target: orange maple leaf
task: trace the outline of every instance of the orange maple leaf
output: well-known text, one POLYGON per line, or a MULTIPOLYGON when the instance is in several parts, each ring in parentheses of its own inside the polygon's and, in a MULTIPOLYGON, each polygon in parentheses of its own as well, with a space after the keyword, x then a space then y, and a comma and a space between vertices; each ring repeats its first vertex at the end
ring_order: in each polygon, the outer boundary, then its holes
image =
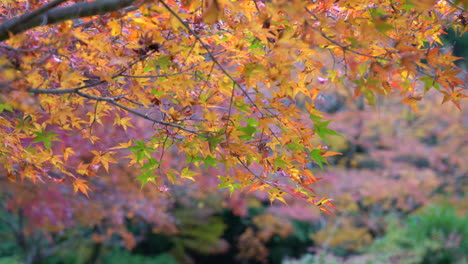
POLYGON ((85 195, 89 198, 88 191, 89 190, 91 190, 86 183, 86 180, 81 179, 77 179, 73 182, 74 192, 77 193, 79 191, 85 195))
POLYGON ((92 163, 94 164, 101 163, 107 172, 109 172, 109 163, 116 163, 116 162, 111 156, 116 152, 106 152, 104 153, 96 151, 91 151, 95 156, 93 159, 92 163))
POLYGON ((420 96, 409 96, 407 97, 401 101, 401 104, 408 104, 412 109, 415 113, 416 114, 418 114, 418 107, 417 102, 421 100, 423 98, 420 96))
POLYGON ((459 89, 457 90, 453 90, 453 92, 451 93, 444 91, 441 92, 444 93, 444 97, 442 103, 442 104, 448 101, 452 101, 452 103, 454 103, 459 110, 461 110, 460 101, 460 99, 467 98, 468 96, 468 95, 463 94, 463 89, 459 89))

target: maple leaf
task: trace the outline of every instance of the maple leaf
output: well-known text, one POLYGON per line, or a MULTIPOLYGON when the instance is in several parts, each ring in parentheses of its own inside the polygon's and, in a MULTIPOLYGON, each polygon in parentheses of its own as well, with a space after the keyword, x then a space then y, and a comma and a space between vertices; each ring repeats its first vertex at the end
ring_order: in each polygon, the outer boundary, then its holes
POLYGON ((112 152, 107 152, 101 153, 103 152, 96 151, 92 150, 94 151, 90 151, 95 155, 92 162, 92 164, 94 164, 101 163, 107 172, 109 172, 109 163, 116 163, 116 159, 115 161, 111 156, 116 153, 112 152))
POLYGON ((265 186, 266 187, 264 183, 260 182, 250 185, 250 190, 249 188, 248 192, 252 192, 256 190, 264 190, 265 186))
POLYGON ((49 150, 50 148, 51 150, 52 141, 58 141, 57 136, 57 134, 50 132, 45 131, 45 129, 40 130, 42 131, 37 131, 33 132, 36 136, 36 137, 33 142, 42 142, 45 148, 49 150))
POLYGON ((317 181, 318 179, 314 176, 310 170, 303 170, 302 172, 302 176, 300 178, 302 184, 305 185, 309 185, 317 181))
POLYGON ((320 149, 315 149, 310 152, 310 157, 314 159, 320 167, 321 168, 323 168, 323 163, 327 163, 326 159, 321 155, 322 150, 320 149))
POLYGON ((116 117, 114 121, 114 125, 119 125, 123 127, 126 132, 128 127, 134 128, 134 127, 130 121, 131 120, 133 120, 129 117, 127 117, 121 118, 120 115, 116 115, 116 117))
POLYGON ((327 157, 339 155, 343 155, 342 153, 330 151, 326 151, 323 155, 322 153, 322 157, 327 157))
POLYGON ((267 189, 267 193, 269 194, 270 203, 272 203, 276 200, 278 200, 282 202, 282 203, 287 205, 286 201, 285 201, 283 196, 287 194, 286 192, 278 188, 274 188, 267 189))
POLYGON ((423 98, 419 96, 409 96, 401 101, 402 104, 408 104, 412 109, 415 113, 416 114, 418 114, 418 101, 419 101, 423 98))
POLYGON ((460 101, 460 99, 467 98, 468 98, 468 95, 463 94, 464 89, 459 89, 457 90, 453 90, 451 93, 446 91, 442 91, 443 94, 445 95, 442 102, 443 103, 450 101, 460 110, 461 110, 460 101))
POLYGON ((131 139, 126 143, 125 142, 119 143, 119 145, 117 146, 110 149, 127 149, 131 146, 132 146, 133 143, 131 139))
POLYGON ((77 179, 73 182, 74 192, 77 193, 79 191, 85 195, 89 198, 88 191, 91 190, 86 183, 86 180, 81 179, 77 179))
POLYGON ((195 182, 195 179, 192 177, 199 174, 198 173, 193 171, 191 171, 187 168, 184 168, 180 173, 180 177, 184 178, 189 179, 195 182))
POLYGON ((67 161, 70 155, 76 154, 75 153, 72 148, 65 148, 63 151, 63 157, 64 161, 67 161))
POLYGON ((6 110, 10 112, 14 112, 13 111, 12 105, 11 107, 9 104, 4 103, 0 103, 0 113, 1 113, 6 110))

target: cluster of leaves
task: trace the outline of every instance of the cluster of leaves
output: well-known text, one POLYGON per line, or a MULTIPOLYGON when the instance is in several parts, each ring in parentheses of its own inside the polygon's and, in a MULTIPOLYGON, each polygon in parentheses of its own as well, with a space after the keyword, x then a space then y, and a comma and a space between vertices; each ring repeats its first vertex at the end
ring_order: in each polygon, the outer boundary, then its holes
POLYGON ((459 107, 463 94, 463 84, 453 63, 457 58, 439 51, 440 37, 444 27, 454 26, 465 32, 464 6, 448 1, 381 1, 377 4, 366 0, 358 1, 237 1, 208 0, 204 1, 154 1, 112 0, 91 2, 56 0, 49 3, 24 1, 2 1, 0 29, 1 51, 0 61, 2 85, 0 131, 4 144, 0 148, 2 167, 10 180, 25 179, 71 183, 75 191, 88 195, 88 181, 101 166, 107 171, 116 163, 115 155, 129 150, 130 163, 141 168, 140 180, 144 184, 151 182, 160 190, 167 190, 171 185, 201 178, 197 168, 216 167, 220 187, 229 188, 231 192, 237 189, 265 190, 272 200, 284 201, 283 196, 289 193, 319 207, 323 212, 330 213, 331 199, 318 196, 311 186, 318 180, 306 166, 311 162, 323 165, 328 157, 336 154, 315 139, 335 134, 321 112, 316 109, 315 102, 324 80, 340 87, 353 86, 355 96, 363 95, 374 105, 376 94, 398 94, 417 111, 416 103, 424 95, 414 88, 417 83, 424 82, 426 91, 434 87, 444 95, 444 102, 450 101, 459 107), (178 152, 182 164, 175 169, 166 164, 165 155, 169 152, 178 152), (87 159, 80 159, 79 146, 85 141, 91 143, 93 150, 87 159), (318 54, 329 53, 334 60, 333 67, 326 67, 318 54), (106 140, 96 132, 99 126, 110 132, 104 135, 114 140, 106 140), (152 126, 145 126, 133 116, 150 122, 152 126), (302 106, 296 103, 297 96, 302 98, 302 106))

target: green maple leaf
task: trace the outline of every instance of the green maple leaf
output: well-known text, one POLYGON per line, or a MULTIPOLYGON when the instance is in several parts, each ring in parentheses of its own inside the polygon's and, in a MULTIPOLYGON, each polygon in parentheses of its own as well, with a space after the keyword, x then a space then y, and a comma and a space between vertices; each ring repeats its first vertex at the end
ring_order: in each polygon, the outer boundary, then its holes
POLYGON ((165 55, 167 56, 162 56, 154 61, 154 65, 157 67, 159 67, 165 71, 167 71, 169 66, 175 65, 170 61, 170 55, 165 55))
POLYGON ((36 135, 36 138, 32 141, 35 143, 37 143, 42 142, 45 148, 47 149, 51 149, 51 145, 52 141, 58 141, 57 136, 57 134, 50 132, 45 131, 45 129, 44 129, 41 131, 32 132, 36 135))
POLYGON ((310 152, 310 157, 315 160, 320 167, 321 168, 323 169, 323 163, 327 163, 326 159, 320 155, 321 150, 319 149, 315 149, 310 152))
POLYGON ((332 120, 326 121, 321 121, 320 122, 321 118, 317 116, 311 115, 310 117, 314 122, 314 129, 317 135, 319 135, 325 142, 329 142, 328 141, 327 135, 331 135, 342 136, 342 135, 335 131, 329 128, 328 127, 328 126, 331 121, 332 120))
POLYGON ((13 112, 13 110, 11 106, 7 104, 0 103, 0 113, 1 113, 6 110, 10 112, 13 112))

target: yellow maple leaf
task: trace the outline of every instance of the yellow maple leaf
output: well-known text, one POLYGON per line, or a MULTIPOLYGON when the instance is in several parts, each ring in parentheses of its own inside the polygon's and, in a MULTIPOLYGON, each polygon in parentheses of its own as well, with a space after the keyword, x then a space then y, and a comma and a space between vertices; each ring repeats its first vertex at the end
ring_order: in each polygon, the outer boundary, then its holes
POLYGON ((130 147, 131 145, 132 147, 133 141, 131 139, 126 143, 119 143, 119 145, 115 147, 111 148, 112 149, 126 149, 130 147))
POLYGON ((216 112, 214 111, 206 110, 205 117, 207 120, 207 121, 211 122, 215 122, 219 121, 219 118, 216 112))
POLYGON ((415 96, 410 96, 408 97, 407 97, 401 101, 401 104, 408 104, 412 109, 415 113, 416 114, 418 114, 418 106, 417 102, 421 100, 422 98, 423 97, 415 96))
POLYGON ((64 161, 67 161, 70 154, 71 155, 75 154, 75 153, 72 148, 65 148, 63 151, 64 155, 63 153, 63 157, 64 161))
POLYGON ((270 203, 273 203, 273 201, 278 200, 287 205, 287 204, 283 197, 283 196, 287 193, 278 188, 274 188, 267 191, 269 195, 270 203))
POLYGON ((111 30, 111 35, 113 36, 117 36, 121 34, 122 24, 121 22, 115 19, 113 19, 109 21, 107 25, 111 30))
POLYGON ((131 119, 132 118, 128 117, 121 118, 120 115, 117 114, 115 119, 114 121, 114 125, 119 125, 123 127, 126 132, 128 127, 134 128, 134 127, 130 121, 131 119))
POLYGON ((114 152, 107 152, 103 153, 96 151, 91 151, 95 156, 93 159, 92 163, 101 163, 107 172, 109 172, 109 163, 116 163, 116 161, 110 156, 114 154, 114 152))
POLYGON ((88 191, 89 190, 91 190, 86 183, 86 180, 80 179, 76 179, 73 183, 74 191, 75 193, 79 191, 85 195, 89 198, 88 191))
POLYGON ((182 178, 186 178, 191 180, 195 182, 195 179, 192 177, 198 174, 197 172, 191 171, 187 168, 185 168, 181 171, 180 175, 182 178))

